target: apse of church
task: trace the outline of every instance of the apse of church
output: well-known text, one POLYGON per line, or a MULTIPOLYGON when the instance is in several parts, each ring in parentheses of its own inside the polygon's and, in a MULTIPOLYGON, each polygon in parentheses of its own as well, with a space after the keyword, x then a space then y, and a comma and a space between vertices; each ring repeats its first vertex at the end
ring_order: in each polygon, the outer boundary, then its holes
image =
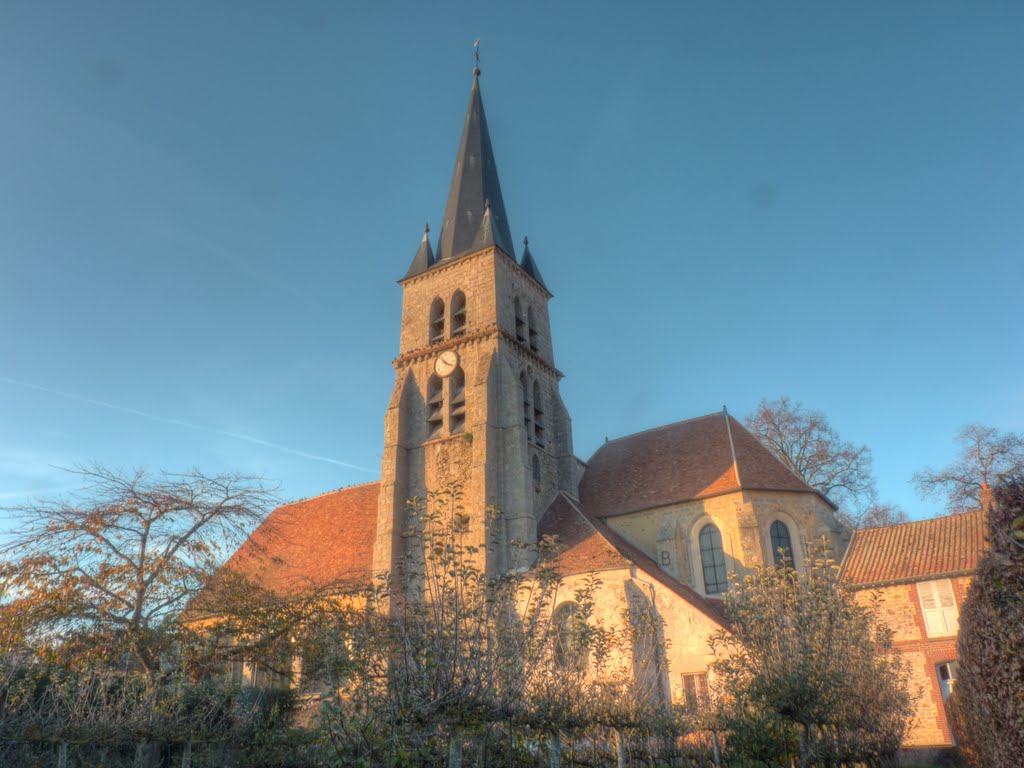
POLYGON ((461 489, 463 507, 471 516, 471 536, 486 547, 486 566, 492 573, 530 565, 525 551, 513 543, 534 544, 539 520, 559 490, 576 495, 577 463, 573 456, 570 420, 560 396, 547 305, 551 297, 528 245, 524 242, 521 260, 516 259, 487 125, 476 70, 435 254, 428 229, 406 275, 399 281, 403 292, 399 355, 394 361, 396 381, 385 419, 385 433, 374 562, 375 572, 393 571, 404 552, 407 500, 455 487, 461 489), (495 508, 501 514, 493 520, 483 512, 495 508))

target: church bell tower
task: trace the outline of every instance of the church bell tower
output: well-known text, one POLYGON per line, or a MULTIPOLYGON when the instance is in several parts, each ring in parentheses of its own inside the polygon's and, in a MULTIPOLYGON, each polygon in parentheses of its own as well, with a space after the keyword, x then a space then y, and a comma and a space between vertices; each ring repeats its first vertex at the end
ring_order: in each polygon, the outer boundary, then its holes
POLYGON ((459 486, 464 510, 470 517, 470 536, 485 547, 486 567, 490 574, 530 565, 530 557, 514 543, 535 544, 538 520, 559 490, 577 495, 570 420, 559 394, 560 372, 555 368, 547 304, 551 297, 525 239, 521 259, 516 258, 480 92, 479 69, 475 69, 459 147, 435 254, 427 229, 406 275, 399 281, 403 294, 399 356, 393 362, 397 377, 386 415, 374 567, 377 573, 396 570, 405 554, 408 500, 459 486), (496 518, 485 514, 490 507, 500 512, 496 518))

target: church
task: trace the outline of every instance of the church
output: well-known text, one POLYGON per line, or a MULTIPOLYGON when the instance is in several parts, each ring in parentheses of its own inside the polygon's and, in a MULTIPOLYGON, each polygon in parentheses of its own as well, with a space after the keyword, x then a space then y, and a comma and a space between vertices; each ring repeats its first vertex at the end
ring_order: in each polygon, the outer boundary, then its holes
POLYGON ((785 551, 800 568, 811 543, 826 539, 839 554, 846 550, 851 534, 837 522, 835 504, 787 469, 737 420, 724 410, 609 440, 585 461, 574 454, 571 418, 558 392, 562 373, 557 366, 547 304, 554 298, 527 241, 517 254, 502 193, 476 68, 440 230, 435 242, 427 230, 410 264, 394 263, 403 295, 399 355, 394 360, 395 384, 384 418, 384 446, 380 480, 278 507, 264 524, 276 530, 273 540, 258 529, 228 564, 282 594, 346 579, 367 580, 396 568, 404 556, 407 500, 456 484, 461 488, 472 535, 487 543, 485 568, 492 574, 531 567, 521 546, 552 536, 561 546, 556 563, 565 580, 564 599, 570 601, 574 583, 596 573, 602 582, 602 613, 612 621, 635 595, 641 595, 664 622, 665 655, 661 685, 677 701, 707 691, 708 635, 726 625, 719 599, 727 587, 727 572, 773 563, 785 551), (271 558, 255 557, 261 543, 271 548, 271 558), (483 514, 490 507, 501 511, 499 518, 483 514))

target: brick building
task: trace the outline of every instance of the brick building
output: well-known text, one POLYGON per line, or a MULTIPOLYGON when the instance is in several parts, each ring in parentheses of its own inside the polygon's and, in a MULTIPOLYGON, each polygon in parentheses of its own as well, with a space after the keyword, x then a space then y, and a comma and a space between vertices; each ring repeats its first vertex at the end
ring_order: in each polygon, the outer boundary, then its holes
POLYGON ((858 597, 866 600, 877 593, 885 621, 894 630, 896 647, 910 664, 912 692, 919 694, 916 717, 906 740, 906 747, 945 747, 953 744, 945 702, 955 686, 958 672, 957 639, 960 607, 963 603, 972 576, 984 551, 987 524, 981 509, 954 515, 855 532, 842 562, 842 577, 858 590, 858 597))
MULTIPOLYGON (((399 355, 393 362, 396 383, 384 418, 384 448, 380 480, 279 507, 269 520, 278 535, 270 541, 259 528, 229 563, 278 591, 288 592, 343 579, 365 579, 393 569, 403 559, 409 540, 402 536, 407 500, 458 483, 471 518, 471 534, 487 544, 484 567, 495 573, 532 565, 514 541, 535 542, 543 535, 556 536, 564 546, 557 563, 565 577, 563 601, 571 601, 575 583, 597 572, 603 581, 601 619, 621 621, 624 606, 641 597, 663 618, 667 652, 660 685, 676 699, 707 690, 708 635, 725 625, 719 603, 728 571, 773 563, 784 549, 800 567, 810 543, 826 538, 839 553, 846 549, 850 534, 836 521, 834 503, 794 475, 726 411, 714 413, 607 441, 586 462, 574 456, 570 415, 561 398, 548 307, 552 296, 527 241, 516 256, 476 70, 442 223, 436 242, 427 230, 400 284, 403 294, 399 355), (271 557, 257 557, 260 542, 269 544, 271 557), (501 509, 500 519, 483 514, 489 506, 501 509)), ((856 567, 861 552, 871 563, 876 540, 866 532, 855 537, 857 555, 847 565, 868 588, 876 583, 873 566, 856 567)), ((946 651, 933 651, 928 663, 954 658, 946 651)), ((917 586, 899 583, 907 604, 917 586)), ((900 642, 912 642, 909 627, 900 642)))

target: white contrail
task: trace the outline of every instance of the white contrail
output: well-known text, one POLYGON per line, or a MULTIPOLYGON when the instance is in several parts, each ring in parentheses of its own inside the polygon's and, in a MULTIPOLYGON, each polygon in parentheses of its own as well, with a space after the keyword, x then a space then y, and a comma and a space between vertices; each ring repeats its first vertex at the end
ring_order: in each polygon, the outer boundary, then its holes
POLYGON ((231 438, 270 448, 306 459, 323 462, 363 472, 371 473, 373 471, 364 467, 328 457, 317 455, 245 434, 232 432, 179 419, 162 416, 100 400, 4 376, 0 376, 0 382, 35 390, 68 399, 133 415, 158 422, 231 438))

